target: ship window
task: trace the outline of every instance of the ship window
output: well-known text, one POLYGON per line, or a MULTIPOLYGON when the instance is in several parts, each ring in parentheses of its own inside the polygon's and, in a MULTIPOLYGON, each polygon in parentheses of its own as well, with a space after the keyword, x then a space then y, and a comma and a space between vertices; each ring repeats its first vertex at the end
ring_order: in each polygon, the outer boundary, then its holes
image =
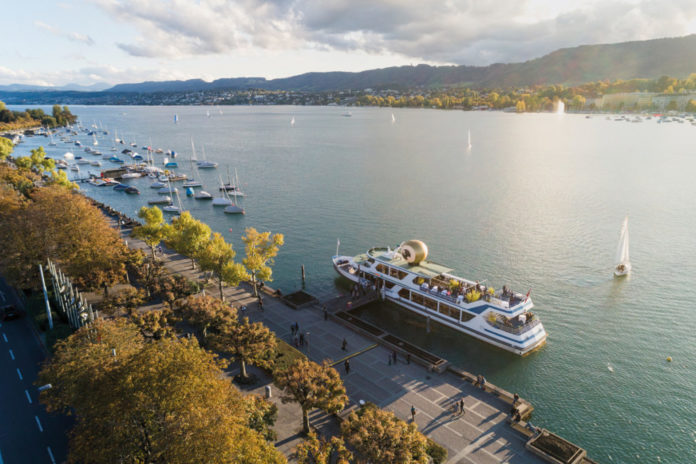
POLYGON ((413 292, 411 296, 411 300, 416 303, 422 305, 423 305, 423 296, 417 293, 413 292))
POLYGON ((437 303, 436 301, 426 297, 424 297, 424 306, 428 308, 433 310, 437 310, 437 303))
POLYGON ((409 297, 410 291, 407 289, 403 288, 399 291, 399 295, 400 297, 408 299, 409 297))
POLYGON ((380 263, 380 264, 377 265, 376 268, 377 271, 382 273, 386 273, 388 269, 386 266, 380 263))
POLYGON ((462 311, 461 314, 461 320, 462 322, 466 322, 474 318, 475 316, 465 311, 462 311))
POLYGON ((389 275, 392 277, 397 277, 398 275, 398 270, 395 268, 390 268, 389 271, 389 275))
POLYGON ((373 264, 374 264, 375 260, 372 258, 368 258, 368 263, 373 264))
POLYGON ((460 310, 451 306, 441 303, 440 304, 440 308, 439 312, 443 314, 444 315, 451 317, 457 320, 459 320, 459 314, 460 310))
POLYGON ((398 279, 400 280, 407 276, 408 274, 408 273, 402 270, 398 270, 397 275, 398 279))
POLYGON ((385 281, 385 285, 387 289, 391 289, 395 284, 389 281, 385 281))

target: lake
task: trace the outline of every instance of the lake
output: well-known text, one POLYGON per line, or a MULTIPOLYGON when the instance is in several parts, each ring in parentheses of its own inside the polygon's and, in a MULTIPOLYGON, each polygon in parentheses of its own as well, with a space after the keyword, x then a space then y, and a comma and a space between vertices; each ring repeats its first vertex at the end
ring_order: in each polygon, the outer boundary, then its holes
MULTIPOLYGON (((216 195, 220 176, 226 181, 226 167, 237 169, 244 192, 245 216, 229 216, 210 204, 183 197, 184 208, 222 234, 243 254, 241 238, 246 227, 284 233, 286 242, 276 261, 272 286, 287 292, 300 287, 300 265, 305 264, 310 292, 336 285, 330 260, 339 237, 341 253, 358 254, 373 246, 393 245, 414 238, 426 241, 432 259, 454 268, 459 275, 500 288, 505 284, 522 293, 529 291, 549 336, 546 347, 522 359, 438 326, 426 334, 424 321, 392 305, 378 304, 362 310, 362 316, 531 401, 536 409, 531 421, 585 447, 600 462, 696 462, 696 360, 692 357, 696 340, 696 324, 691 303, 696 300, 696 207, 696 128, 689 124, 658 124, 654 118, 641 123, 616 122, 601 116, 499 113, 351 107, 351 118, 342 107, 72 107, 84 125, 102 125, 112 133, 100 139, 100 150, 107 152, 116 131, 129 142, 178 151, 179 171, 192 174, 188 162, 192 137, 199 155, 221 164, 217 170, 200 171, 206 190, 216 195), (630 216, 632 275, 616 280, 612 273, 622 219, 630 216), (467 151, 467 133, 470 129, 473 148, 467 151)), ((147 179, 132 179, 142 194, 136 197, 84 184, 83 192, 132 216, 155 195, 147 179)), ((17 148, 17 155, 47 140, 36 136, 17 148)), ((60 143, 46 149, 56 157, 73 148, 60 143)), ((154 155, 160 166, 163 155, 154 155)))

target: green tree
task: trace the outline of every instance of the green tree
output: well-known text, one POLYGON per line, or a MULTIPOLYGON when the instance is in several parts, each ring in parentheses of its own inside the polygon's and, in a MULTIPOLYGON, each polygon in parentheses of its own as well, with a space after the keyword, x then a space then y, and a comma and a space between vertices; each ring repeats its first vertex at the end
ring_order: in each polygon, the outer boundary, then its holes
POLYGON ((69 190, 79 190, 79 186, 75 183, 69 180, 66 172, 61 170, 55 170, 51 172, 51 178, 50 182, 51 184, 63 187, 69 190))
POLYGON ((0 160, 4 160, 13 152, 14 146, 10 140, 4 137, 0 137, 0 160))
POLYGON ((349 464, 353 458, 352 453, 346 448, 343 440, 339 437, 333 437, 329 440, 320 439, 315 432, 310 432, 305 440, 297 446, 295 453, 298 464, 349 464))
POLYGON ((427 452, 427 441, 424 435, 420 433, 414 423, 407 423, 397 418, 392 412, 381 410, 371 403, 356 412, 351 413, 346 421, 341 424, 342 433, 347 442, 371 462, 389 464, 426 464, 430 461, 427 452))
POLYGON ((248 379, 246 365, 251 364, 268 369, 272 368, 277 345, 275 335, 265 326, 260 322, 250 323, 248 317, 244 317, 235 324, 220 325, 217 329, 216 333, 211 336, 212 346, 219 351, 232 356, 239 360, 241 364, 241 375, 244 380, 248 379))
POLYGON ((696 112, 696 100, 692 99, 690 99, 687 104, 685 110, 688 112, 696 112))
POLYGON ((243 260, 244 265, 251 276, 255 296, 258 296, 257 282, 272 281, 272 266, 280 248, 284 243, 284 236, 278 233, 271 236, 271 232, 267 232, 259 233, 255 228, 251 227, 246 229, 246 235, 241 238, 245 244, 245 250, 246 256, 243 260))
POLYGON ((200 252, 207 243, 211 233, 210 227, 192 217, 188 211, 183 211, 180 216, 172 221, 172 224, 167 226, 166 238, 165 242, 176 251, 191 258, 192 268, 195 268, 195 260, 200 252))
POLYGON ((150 247, 153 260, 157 260, 155 250, 157 245, 166 238, 168 229, 161 210, 156 205, 150 208, 142 206, 138 213, 138 217, 144 220, 144 224, 134 228, 131 235, 134 237, 142 240, 150 247))
POLYGON ((305 359, 297 359, 285 370, 276 373, 275 382, 283 391, 281 399, 284 403, 295 401, 299 403, 302 409, 303 419, 303 433, 310 433, 310 426, 308 413, 313 409, 317 408, 327 413, 332 414, 340 412, 348 401, 344 385, 337 371, 331 367, 326 362, 321 365, 305 359))
POLYGON ((231 245, 227 243, 222 235, 218 233, 213 233, 212 237, 207 241, 197 254, 198 261, 202 270, 211 272, 217 280, 220 294, 220 299, 224 301, 223 286, 223 282, 233 286, 238 286, 241 281, 250 278, 243 265, 239 263, 235 263, 233 259, 236 254, 231 245))
POLYGON ((526 105, 524 101, 523 100, 519 100, 516 104, 516 111, 517 113, 521 113, 526 112, 526 105))

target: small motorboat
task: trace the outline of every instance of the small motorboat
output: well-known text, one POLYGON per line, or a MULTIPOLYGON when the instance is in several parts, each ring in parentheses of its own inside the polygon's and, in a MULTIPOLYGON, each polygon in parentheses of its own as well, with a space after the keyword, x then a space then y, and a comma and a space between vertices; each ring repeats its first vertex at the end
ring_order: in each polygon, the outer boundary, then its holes
POLYGON ((129 186, 131 187, 126 188, 125 191, 128 194, 140 194, 139 190, 135 187, 129 186))
POLYGON ((167 204, 171 204, 172 200, 170 196, 165 196, 160 198, 148 200, 148 204, 152 205, 167 204))
POLYGON ((156 181, 151 184, 150 188, 156 189, 160 189, 168 187, 166 186, 168 185, 163 182, 159 181, 156 181))
POLYGON ((237 205, 233 204, 230 205, 225 207, 224 212, 226 214, 245 214, 245 212, 243 208, 237 205))
POLYGON ((176 194, 178 193, 178 189, 175 188, 171 189, 163 188, 156 192, 160 195, 163 195, 176 194))
POLYGON ((197 200, 213 200, 213 196, 209 193, 203 190, 199 190, 201 191, 196 192, 194 198, 197 200))
POLYGON ((187 197, 191 197, 194 196, 194 189, 191 187, 187 187, 185 190, 186 195, 187 197))
POLYGON ((129 188, 130 188, 130 186, 123 184, 120 183, 114 186, 114 190, 119 191, 124 191, 129 188))

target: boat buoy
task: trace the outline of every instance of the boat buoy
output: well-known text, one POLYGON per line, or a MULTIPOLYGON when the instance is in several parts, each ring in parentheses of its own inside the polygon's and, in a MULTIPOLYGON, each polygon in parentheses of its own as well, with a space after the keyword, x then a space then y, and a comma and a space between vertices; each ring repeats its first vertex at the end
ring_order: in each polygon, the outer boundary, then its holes
POLYGON ((672 362, 672 357, 670 356, 669 355, 666 359, 667 362, 672 362))

